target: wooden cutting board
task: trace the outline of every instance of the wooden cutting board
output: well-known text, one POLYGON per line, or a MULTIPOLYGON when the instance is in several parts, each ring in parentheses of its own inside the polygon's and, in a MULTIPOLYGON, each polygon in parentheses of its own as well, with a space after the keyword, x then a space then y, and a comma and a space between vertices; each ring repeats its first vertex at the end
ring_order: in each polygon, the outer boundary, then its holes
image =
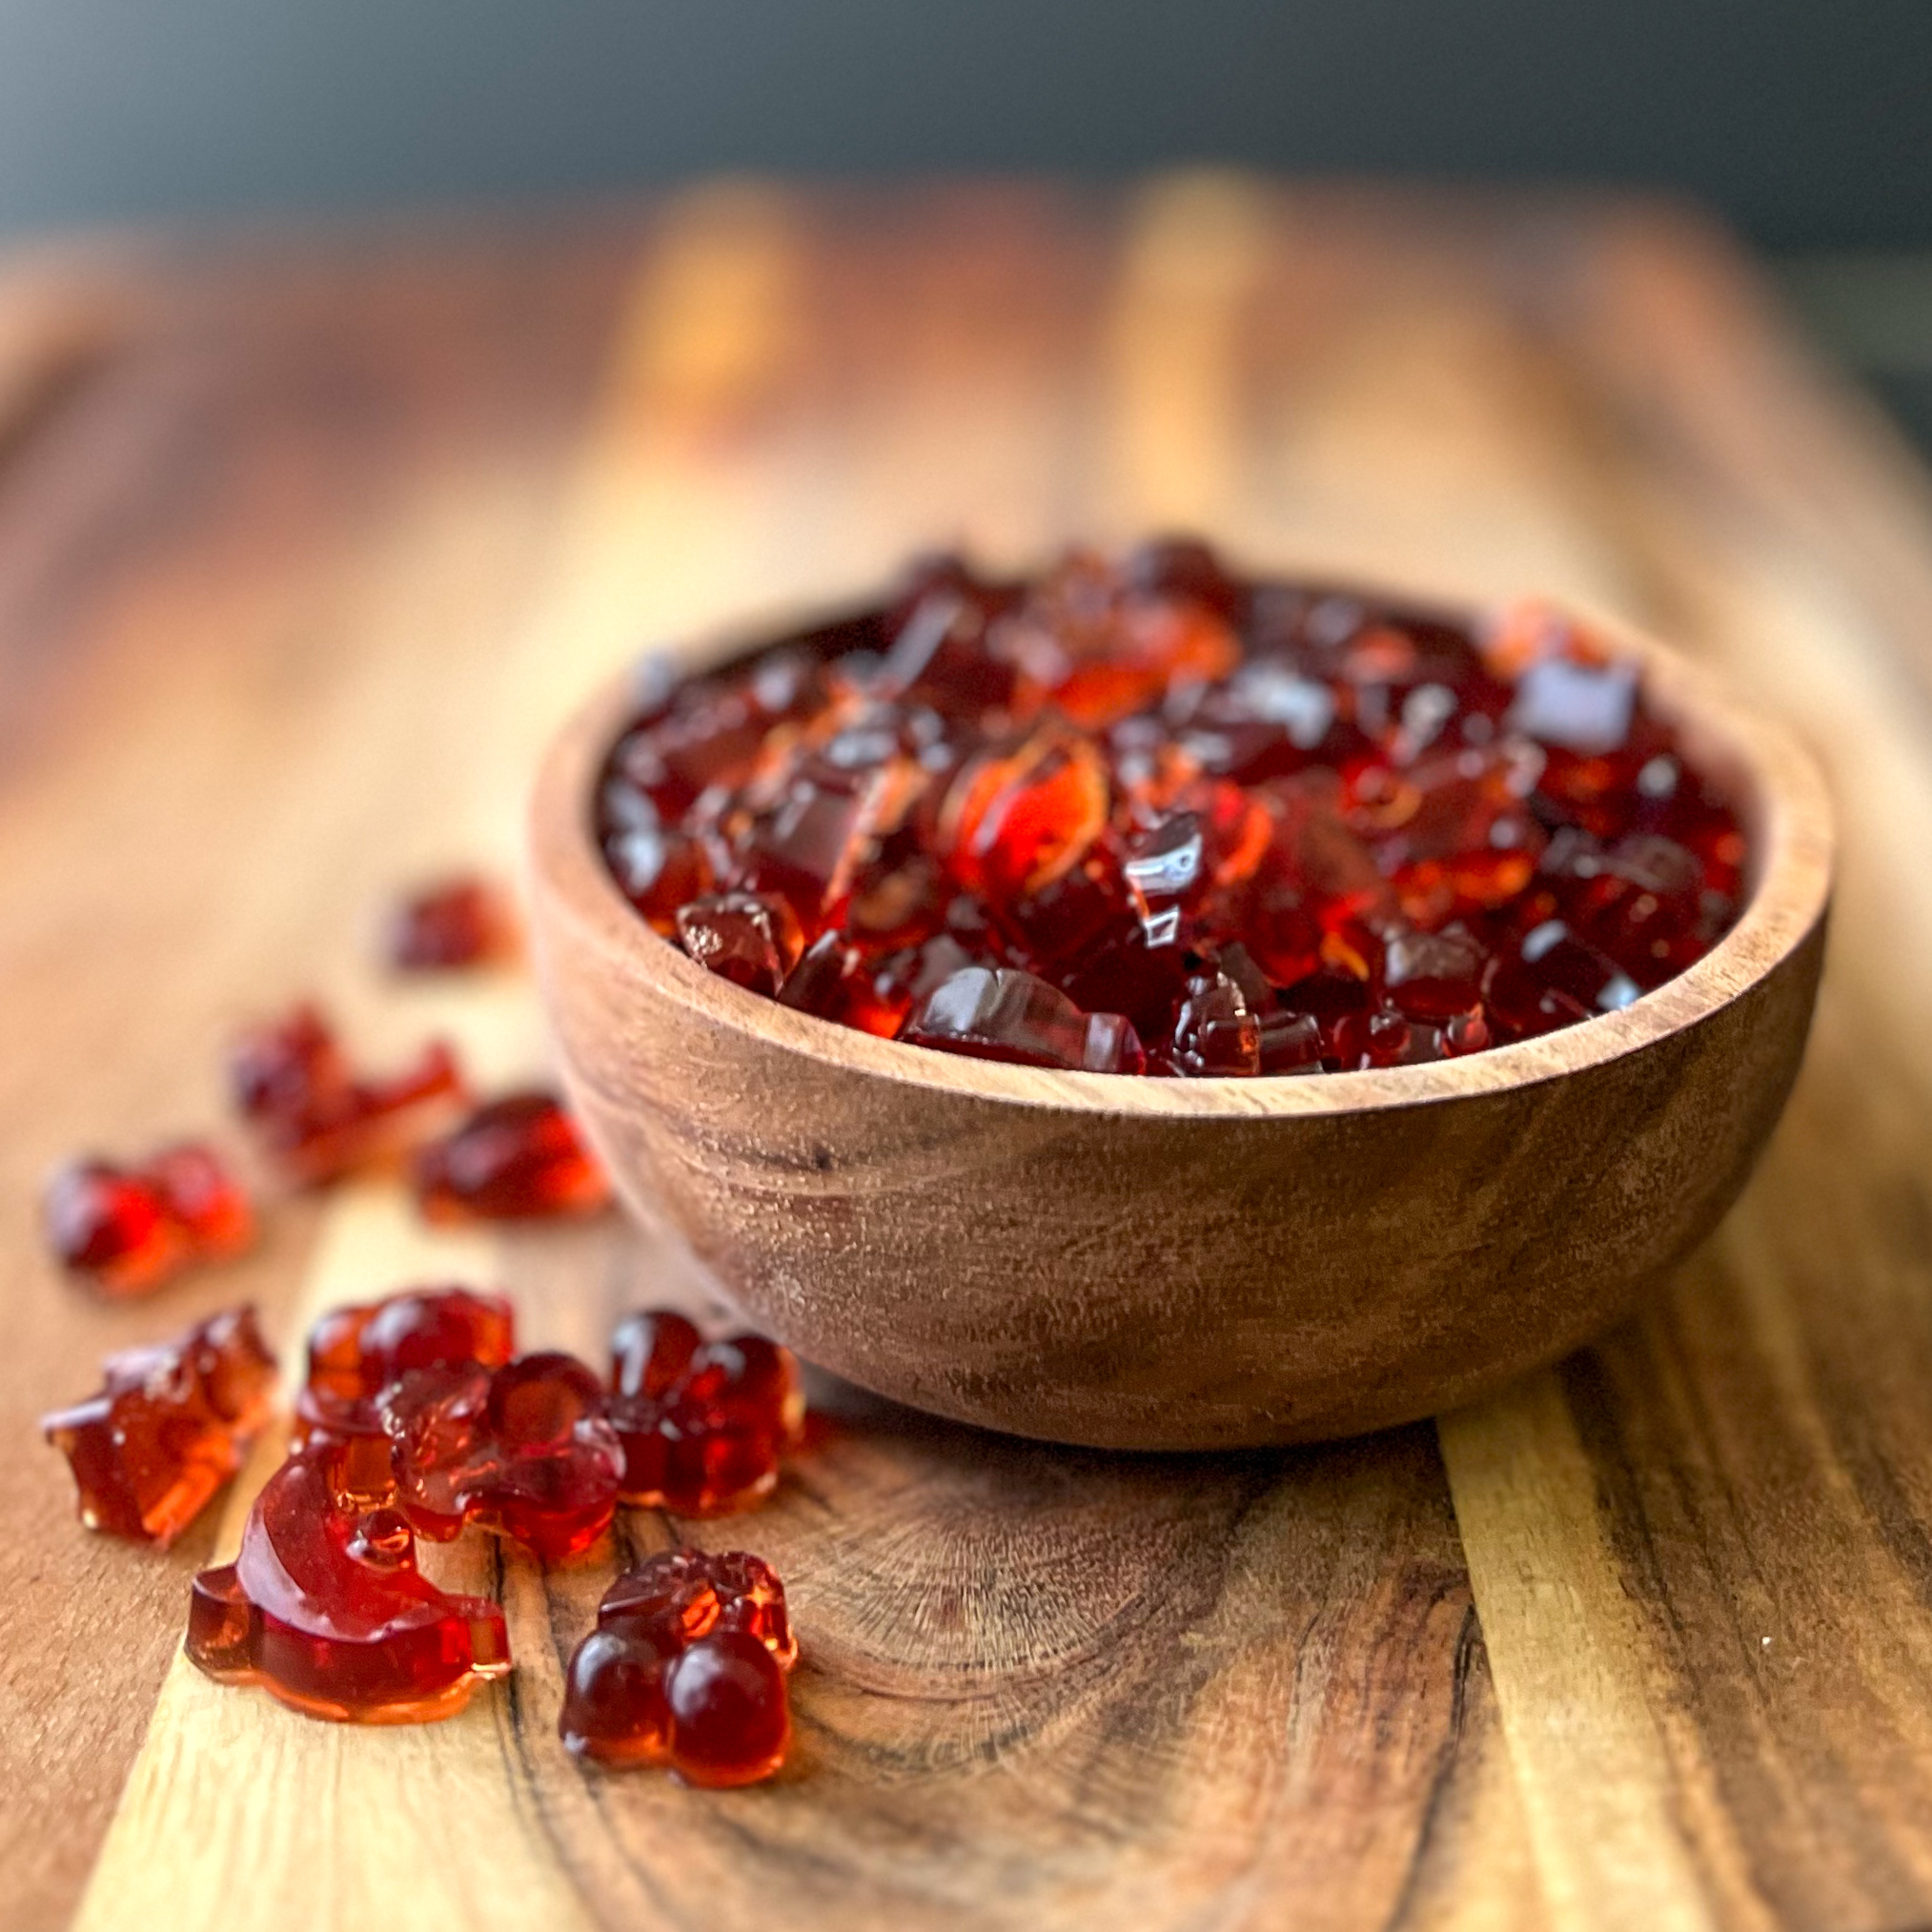
POLYGON ((1202 174, 1104 202, 1030 186, 841 195, 737 184, 546 226, 108 243, 23 260, 0 285, 0 1229, 7 1315, 0 1410, 20 1461, 0 1511, 0 1917, 17 1925, 740 1928, 1912 1927, 1932 1921, 1932 494, 1873 413, 1812 364, 1719 235, 1656 208, 1304 190, 1202 174), (1711 659, 1807 729, 1831 768, 1846 836, 1834 952, 1807 1073, 1748 1198, 1637 1325, 1478 1411, 1332 1450, 1176 1460, 1067 1452, 979 1435, 823 1388, 824 1436, 761 1515, 699 1532, 759 1549, 787 1576, 803 1638, 795 1761, 770 1787, 722 1796, 578 1771, 554 1739, 561 1663, 620 1558, 689 1532, 643 1512, 587 1564, 551 1574, 481 1543, 454 1560, 505 1601, 519 1669, 448 1725, 376 1732, 323 1726, 200 1679, 175 1654, 190 1574, 235 1534, 243 1494, 162 1556, 87 1536, 34 1416, 90 1387, 101 1352, 252 1296, 289 1351, 319 1307, 437 1275, 508 1285, 535 1339, 597 1352, 615 1312, 706 1290, 673 1252, 615 1224, 495 1240, 428 1236, 381 1187, 273 1206, 259 1254, 132 1309, 93 1305, 40 1257, 28 1203, 50 1160, 219 1123, 218 1044, 236 1017, 314 989, 374 1056, 445 1027, 493 1080, 541 1066, 541 1025, 521 977, 431 992, 385 985, 369 963, 370 916, 394 883, 443 863, 512 864, 530 761, 585 684, 644 645, 732 613, 864 585, 913 547, 965 538, 1000 558, 1177 524, 1211 530, 1246 559, 1593 599, 1711 659))

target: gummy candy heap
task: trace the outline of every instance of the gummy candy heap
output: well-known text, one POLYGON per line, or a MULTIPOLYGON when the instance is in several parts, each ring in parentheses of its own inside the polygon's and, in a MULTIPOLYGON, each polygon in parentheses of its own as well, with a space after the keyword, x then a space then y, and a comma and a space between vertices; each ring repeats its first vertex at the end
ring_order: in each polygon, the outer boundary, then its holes
POLYGON ((58 1169, 48 1181, 41 1205, 48 1244, 64 1266, 87 1277, 107 1295, 125 1297, 153 1291, 194 1260, 226 1258, 248 1251, 254 1238, 254 1214, 248 1194, 212 1148, 197 1141, 170 1146, 132 1169, 99 1159, 79 1159, 58 1169))
POLYGON ((314 1331, 290 1457, 254 1503, 236 1561, 197 1577, 188 1640, 189 1657, 222 1680, 256 1683, 286 1703, 324 1718, 382 1723, 445 1716, 461 1707, 475 1685, 510 1668, 502 1617, 494 1603, 442 1594, 417 1571, 417 1538, 451 1542, 470 1524, 511 1537, 552 1563, 587 1551, 608 1528, 620 1498, 703 1515, 742 1508, 768 1493, 803 1419, 795 1365, 787 1352, 757 1335, 704 1344, 684 1318, 663 1310, 635 1316, 617 1332, 609 1390, 582 1361, 554 1351, 516 1356, 513 1311, 502 1299, 454 1289, 414 1291, 327 1315, 314 1331))
POLYGON ((1350 592, 1236 577, 1198 542, 1146 544, 1116 565, 1076 550, 1035 581, 996 581, 949 558, 919 566, 891 604, 783 641, 728 671, 646 691, 600 778, 596 826, 610 871, 640 915, 713 972, 800 1010, 931 1048, 1049 1068, 1188 1076, 1308 1073, 1421 1064, 1537 1036, 1624 1006, 1699 959, 1734 921, 1747 851, 1734 814, 1647 701, 1637 665, 1546 606, 1522 604, 1483 624, 1350 592))
POLYGON ((78 1513, 88 1528, 166 1546, 174 1539, 238 1468, 247 1446, 267 1420, 277 1366, 262 1340, 252 1306, 212 1316, 171 1342, 127 1350, 105 1359, 102 1387, 94 1395, 42 1418, 43 1433, 70 1460, 78 1494, 78 1513))
POLYGON ((610 1766, 666 1765, 690 1784, 717 1787, 745 1784, 769 1776, 782 1762, 791 1734, 786 1677, 798 1655, 780 1579, 760 1558, 742 1552, 712 1553, 685 1549, 656 1554, 615 1582, 600 1600, 597 1627, 579 1643, 570 1660, 559 1730, 567 1749, 610 1766))

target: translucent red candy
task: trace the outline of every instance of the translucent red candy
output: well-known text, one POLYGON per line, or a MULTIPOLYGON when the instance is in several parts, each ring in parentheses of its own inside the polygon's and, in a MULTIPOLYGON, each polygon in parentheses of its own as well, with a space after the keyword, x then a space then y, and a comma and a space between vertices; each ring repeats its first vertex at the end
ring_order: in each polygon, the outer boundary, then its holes
POLYGON ((1054 986, 1020 969, 967 966, 946 977, 918 1005, 902 1027, 901 1039, 977 1057, 1072 1070, 1140 1072, 1145 1059, 1134 1027, 1120 1013, 1085 1013, 1054 986))
POLYGON ((781 1455, 797 1444, 804 1407, 794 1361, 786 1349, 751 1332, 705 1343, 696 1326, 673 1310, 653 1310, 627 1318, 613 1337, 613 1363, 607 1411, 623 1453, 621 1494, 626 1502, 663 1508, 682 1516, 711 1516, 746 1508, 769 1493, 778 1480, 781 1455))
POLYGON ((378 1399, 392 1384, 412 1371, 478 1367, 491 1371, 510 1361, 515 1352, 514 1311, 505 1299, 453 1287, 402 1291, 369 1304, 341 1307, 324 1315, 310 1332, 306 1382, 296 1400, 295 1448, 325 1436, 336 1440, 384 1434, 378 1399))
POLYGON ((465 873, 433 882, 407 893, 391 908, 385 927, 383 951, 389 965, 398 971, 428 972, 463 969, 512 957, 517 947, 517 925, 501 891, 488 880, 465 873))
POLYGON ((786 1676, 798 1657, 781 1581, 760 1558, 742 1552, 713 1554, 688 1549, 657 1554, 612 1584, 600 1603, 597 1627, 578 1644, 568 1667, 559 1732, 571 1752, 611 1767, 663 1764, 690 1784, 711 1787, 742 1786, 770 1776, 783 1762, 791 1737, 786 1676))
POLYGON ((342 1481, 339 1452, 317 1451, 292 1457, 268 1480, 250 1512, 236 1561, 199 1573, 193 1585, 185 1650, 193 1662, 219 1681, 258 1685, 279 1700, 314 1717, 355 1722, 408 1722, 445 1718, 463 1708, 475 1684, 504 1676, 512 1666, 502 1611, 488 1598, 448 1595, 418 1574, 410 1524, 394 1507, 362 1496, 342 1481))
POLYGON ((603 1388, 592 1371, 569 1355, 544 1352, 513 1359, 515 1318, 501 1298, 443 1288, 410 1291, 325 1315, 311 1335, 308 1380, 297 1400, 295 1452, 341 1452, 337 1476, 367 1498, 397 1507, 416 1534, 445 1542, 471 1523, 511 1536, 547 1560, 563 1560, 594 1544, 614 1515, 623 1459, 617 1434, 604 1416, 603 1388))
POLYGON ((381 1081, 356 1075, 328 1024, 315 1007, 304 1005, 277 1020, 250 1029, 234 1042, 229 1060, 230 1087, 235 1106, 268 1155, 293 1181, 308 1185, 327 1183, 353 1171, 393 1160, 463 1102, 463 1085, 452 1050, 441 1042, 432 1042, 405 1072, 381 1081))
POLYGON ((540 1352, 490 1372, 479 1367, 425 1369, 407 1372, 381 1397, 384 1427, 390 1438, 397 1505, 417 1533, 450 1541, 469 1523, 510 1536, 547 1561, 561 1561, 589 1548, 610 1525, 624 1460, 617 1434, 603 1413, 603 1389, 593 1372, 568 1354, 540 1352))
POLYGON ((128 1296, 152 1291, 193 1260, 228 1257, 245 1251, 254 1240, 254 1214, 248 1193, 211 1147, 195 1141, 168 1147, 136 1169, 125 1169, 94 1158, 71 1163, 51 1175, 43 1193, 43 1222, 49 1245, 63 1265, 84 1275, 110 1296, 128 1296))
POLYGON ((252 1308, 242 1307, 200 1322, 171 1342, 121 1352, 103 1363, 103 1386, 94 1395, 41 1418, 45 1436, 68 1457, 76 1482, 81 1519, 89 1528, 166 1545, 178 1535, 238 1468, 245 1447, 268 1418, 276 1363, 262 1341, 252 1308))
POLYGON ((1749 853, 1733 809, 1649 703, 1638 666, 1546 604, 1521 603, 1479 622, 1326 586, 1242 579, 1199 542, 1169 539, 1109 562, 1076 550, 1029 583, 986 579, 958 559, 925 560, 887 602, 684 686, 653 684, 599 781, 598 827, 613 876, 642 916, 721 977, 816 1017, 940 1050, 1052 1068, 1236 1078, 1401 1067, 1486 1049, 1611 1011, 1700 959, 1735 920, 1749 853))
POLYGON ((509 1095, 480 1107, 448 1134, 419 1149, 414 1159, 413 1183, 421 1211, 435 1221, 510 1221, 595 1212, 609 1203, 609 1188, 605 1175, 559 1101, 547 1091, 532 1090, 509 1095))

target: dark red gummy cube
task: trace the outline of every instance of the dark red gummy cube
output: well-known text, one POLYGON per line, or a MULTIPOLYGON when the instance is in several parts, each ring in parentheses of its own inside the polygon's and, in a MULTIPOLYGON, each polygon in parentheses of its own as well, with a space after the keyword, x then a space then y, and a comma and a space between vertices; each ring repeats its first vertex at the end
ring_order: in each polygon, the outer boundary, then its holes
POLYGON ((950 975, 931 990, 910 1012, 898 1037, 916 1044, 971 1056, 1047 1068, 1101 1071, 1131 1070, 1123 1063, 1139 1060, 1141 1044, 1131 1026, 1120 1014, 1087 1014, 1049 984, 1019 969, 968 966, 950 975))
POLYGON ((768 996, 775 996, 803 952, 803 939, 797 916, 786 900, 775 895, 741 891, 704 898, 681 907, 677 914, 678 935, 686 952, 702 966, 739 986, 768 996))

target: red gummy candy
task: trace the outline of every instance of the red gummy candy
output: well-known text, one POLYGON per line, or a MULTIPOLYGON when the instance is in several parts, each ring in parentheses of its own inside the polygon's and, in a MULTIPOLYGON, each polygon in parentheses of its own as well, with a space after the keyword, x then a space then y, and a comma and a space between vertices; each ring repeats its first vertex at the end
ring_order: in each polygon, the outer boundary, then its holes
POLYGON ((395 1158, 463 1100, 463 1085, 450 1047, 432 1041, 410 1069, 386 1081, 371 1081, 356 1076, 330 1027, 315 1007, 305 1005, 239 1037, 230 1056, 229 1074, 234 1104, 271 1159, 298 1184, 317 1185, 395 1158))
POLYGON ((90 1277, 103 1291, 116 1296, 142 1293, 159 1286, 175 1271, 185 1255, 180 1231, 163 1209, 156 1190, 138 1176, 100 1160, 84 1160, 69 1164, 51 1176, 43 1192, 42 1214, 48 1245, 65 1267, 90 1277))
POLYGON ((617 1433, 604 1415, 603 1391, 592 1370, 565 1353, 539 1352, 490 1372, 478 1366, 421 1368, 404 1373, 380 1397, 383 1425, 390 1438, 397 1504, 417 1533, 440 1540, 454 1539, 467 1522, 515 1538, 546 1561, 560 1561, 583 1552, 602 1535, 614 1514, 624 1459, 617 1433))
POLYGON ((804 939, 796 914, 787 901, 776 895, 741 891, 698 900, 679 909, 676 928, 685 951, 702 966, 739 986, 768 996, 775 995, 801 956, 804 939))
POLYGON ((609 1201, 608 1181, 559 1101, 547 1091, 532 1090, 513 1094, 480 1107, 447 1135, 420 1149, 415 1158, 413 1182, 419 1208, 434 1222, 524 1220, 600 1211, 609 1201))
POLYGON ((43 1195, 43 1220, 49 1244, 64 1266, 88 1277, 104 1292, 116 1297, 151 1292, 194 1259, 227 1257, 245 1251, 254 1239, 254 1211, 247 1194, 211 1147, 190 1141, 169 1147, 138 1168, 125 1169, 101 1160, 70 1163, 51 1176, 43 1195))
POLYGON ((295 1450, 323 1437, 381 1436, 383 1426, 377 1399, 390 1385, 411 1371, 476 1366, 491 1371, 510 1361, 515 1352, 514 1312, 506 1300, 452 1287, 403 1291, 371 1304, 343 1307, 324 1315, 312 1330, 309 1341, 307 1380, 296 1401, 295 1450))
POLYGON ((276 1699, 309 1715, 340 1721, 384 1723, 436 1720, 461 1710, 476 1684, 504 1676, 512 1666, 502 1611, 488 1598, 447 1595, 418 1574, 410 1525, 394 1507, 368 1507, 338 1481, 333 1454, 293 1456, 267 1482, 250 1513, 236 1562, 203 1571, 194 1579, 186 1646, 191 1661, 220 1682, 257 1684, 276 1699))
POLYGON ((780 1580, 763 1561, 742 1551, 713 1554, 688 1549, 657 1554, 612 1584, 600 1603, 597 1627, 579 1643, 568 1667, 559 1734, 571 1752, 611 1767, 662 1763, 694 1786, 727 1787, 756 1782, 779 1769, 789 1744, 790 1727, 786 1676, 798 1657, 780 1580))
POLYGON ((1039 1067, 1108 1072, 1139 1072, 1143 1060, 1139 1037, 1130 1023, 1119 1013, 1086 1013, 1051 985, 1019 969, 968 966, 951 974, 931 990, 911 1012, 898 1034, 902 1040, 967 1055, 1039 1067))
POLYGON ((473 967, 511 957, 517 949, 517 924, 499 889, 487 880, 469 873, 432 882, 403 896, 389 912, 384 937, 384 954, 391 967, 405 972, 437 972, 473 967))
POLYGON ((787 1350, 752 1332, 705 1343, 694 1324, 672 1310, 653 1310, 635 1314, 620 1326, 613 1339, 612 1392, 606 1407, 625 1457, 620 1492, 627 1502, 661 1507, 680 1515, 704 1517, 744 1509, 768 1495, 777 1482, 781 1456, 800 1440, 804 1408, 795 1362, 787 1350))
POLYGON ((1223 972, 1197 975, 1190 980, 1173 1023, 1171 1055, 1176 1071, 1196 1077, 1246 1077, 1261 1072, 1261 1027, 1238 985, 1223 972))
POLYGON ((78 1514, 89 1528, 166 1545, 175 1538, 238 1468, 246 1446, 267 1419, 276 1366, 260 1336, 253 1308, 243 1307, 210 1317, 173 1341, 117 1352, 103 1363, 103 1387, 93 1396, 41 1418, 44 1434, 70 1460, 78 1492, 78 1514))
POLYGON ((614 878, 642 916, 712 971, 801 1011, 933 1049, 1066 1069, 1225 1078, 1408 1065, 1518 1040, 1609 1010, 1701 959, 1736 918, 1749 853, 1735 813, 1650 703, 1639 666, 1546 605, 1522 604, 1482 622, 1312 584, 1242 579, 1199 542, 1168 539, 1113 562, 1075 549, 1029 583, 986 580, 957 558, 927 561, 885 602, 681 687, 652 682, 599 778, 596 828, 614 878))

